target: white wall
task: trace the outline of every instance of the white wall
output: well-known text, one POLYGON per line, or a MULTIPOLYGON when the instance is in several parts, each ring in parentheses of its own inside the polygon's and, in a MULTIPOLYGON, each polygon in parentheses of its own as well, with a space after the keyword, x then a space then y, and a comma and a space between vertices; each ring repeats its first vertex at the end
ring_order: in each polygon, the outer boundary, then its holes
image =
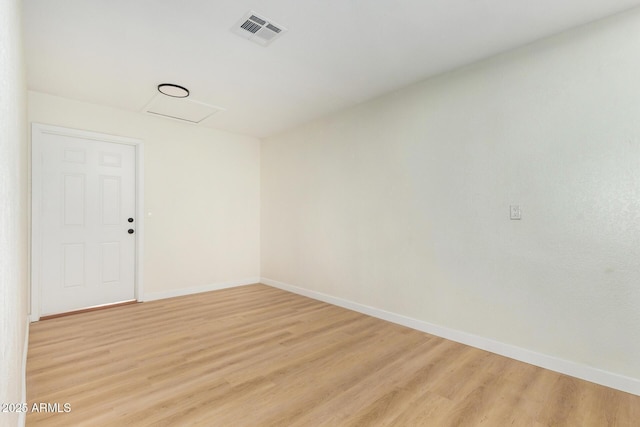
POLYGON ((144 143, 145 212, 153 214, 144 218, 144 299, 177 295, 195 290, 207 290, 211 285, 255 282, 259 276, 260 154, 260 140, 123 110, 80 102, 35 92, 29 92, 29 121, 142 139, 144 143))
POLYGON ((426 81, 266 140, 262 147, 262 277, 350 301, 640 380, 640 55, 640 12, 636 10, 426 81), (521 205, 522 221, 509 221, 509 204, 521 205))
MULTIPOLYGON (((25 69, 22 50, 21 1, 17 0, 0 1, 0 403, 18 403, 23 401, 23 354, 25 339, 27 315, 26 299, 27 285, 27 244, 28 240, 27 215, 27 142, 25 69)), ((0 413, 0 425, 19 425, 18 414, 0 413)))

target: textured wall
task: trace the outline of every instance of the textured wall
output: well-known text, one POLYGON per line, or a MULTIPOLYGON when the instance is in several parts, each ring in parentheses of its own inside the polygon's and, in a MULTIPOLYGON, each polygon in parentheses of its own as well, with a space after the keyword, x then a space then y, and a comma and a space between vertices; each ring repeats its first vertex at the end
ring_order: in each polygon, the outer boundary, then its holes
POLYGON ((266 140, 262 148, 262 277, 283 282, 634 378, 640 379, 640 119, 640 12, 635 11, 584 27, 421 83, 266 140), (509 221, 509 204, 521 205, 522 221, 509 221))
POLYGON ((153 215, 144 217, 144 294, 149 294, 184 290, 219 283, 238 281, 259 277, 260 140, 254 138, 222 132, 138 113, 85 103, 35 92, 29 92, 29 121, 142 139, 144 143, 145 212, 153 215))
MULTIPOLYGON (((23 60, 21 30, 21 2, 17 0, 3 0, 0 4, 0 402, 11 403, 18 403, 22 401, 23 348, 27 315, 26 304, 27 278, 27 158, 25 70, 23 60)), ((18 414, 0 413, 0 425, 14 426, 18 424, 18 414)))

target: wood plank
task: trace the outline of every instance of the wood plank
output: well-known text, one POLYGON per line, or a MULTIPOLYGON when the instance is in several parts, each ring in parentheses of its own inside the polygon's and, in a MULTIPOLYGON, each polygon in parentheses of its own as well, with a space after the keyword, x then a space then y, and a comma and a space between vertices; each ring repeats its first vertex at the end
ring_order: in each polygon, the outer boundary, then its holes
POLYGON ((374 318, 263 285, 253 285, 84 313, 31 324, 27 372, 28 403, 71 403, 71 413, 27 413, 27 426, 216 426, 322 426, 478 426, 635 426, 640 418, 640 398, 396 325, 374 318))

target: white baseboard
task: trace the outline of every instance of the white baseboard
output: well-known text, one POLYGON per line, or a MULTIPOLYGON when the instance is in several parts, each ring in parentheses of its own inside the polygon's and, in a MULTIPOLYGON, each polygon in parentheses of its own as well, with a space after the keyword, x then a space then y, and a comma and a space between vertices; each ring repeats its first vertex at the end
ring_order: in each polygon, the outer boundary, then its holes
MULTIPOLYGON (((26 318, 25 334, 23 346, 21 380, 22 381, 21 388, 22 388, 21 393, 22 403, 27 403, 26 377, 27 371, 27 361, 28 349, 29 337, 30 321, 30 317, 28 314, 26 318)), ((20 412, 18 420, 18 426, 24 427, 26 423, 26 412, 20 412)))
POLYGON ((151 301, 182 296, 217 290, 253 284, 260 283, 260 277, 252 277, 249 278, 233 281, 204 285, 188 288, 157 292, 145 293, 139 301, 151 301))
POLYGON ((266 278, 261 278, 261 283, 287 291, 342 307, 394 323, 497 354, 567 375, 640 396, 640 379, 628 377, 585 365, 529 350, 476 335, 445 327, 401 315, 329 295, 280 282, 266 278))

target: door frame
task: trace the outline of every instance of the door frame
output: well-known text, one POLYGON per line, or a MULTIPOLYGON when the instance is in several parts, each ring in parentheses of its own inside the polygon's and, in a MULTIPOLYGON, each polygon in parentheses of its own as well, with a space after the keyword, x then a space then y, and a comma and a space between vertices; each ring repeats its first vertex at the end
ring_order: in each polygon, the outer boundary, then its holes
POLYGON ((142 301, 143 297, 144 211, 144 144, 142 140, 126 137, 32 122, 31 127, 31 237, 30 260, 31 269, 30 302, 30 320, 34 322, 40 320, 41 308, 41 295, 42 227, 42 165, 39 160, 41 137, 48 134, 135 146, 135 209, 136 215, 135 254, 134 293, 136 300, 142 301))

